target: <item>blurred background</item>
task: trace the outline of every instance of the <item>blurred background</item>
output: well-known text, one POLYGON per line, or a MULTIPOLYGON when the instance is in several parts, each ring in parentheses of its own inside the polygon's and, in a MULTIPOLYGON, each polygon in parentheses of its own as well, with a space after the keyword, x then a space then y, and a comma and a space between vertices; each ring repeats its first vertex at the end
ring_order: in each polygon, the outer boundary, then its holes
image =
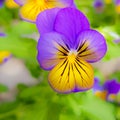
MULTIPOLYGON (((12 0, 6 0, 0 8, 0 59, 4 59, 4 61, 0 61, 0 120, 120 120, 120 90, 116 93, 112 99, 106 99, 104 94, 100 90, 100 94, 96 94, 93 89, 83 92, 67 94, 59 94, 53 91, 50 87, 48 83, 47 78, 48 73, 40 68, 38 63, 36 59, 37 52, 36 48, 37 42, 39 38, 39 34, 35 25, 31 23, 21 20, 19 13, 19 6, 15 4, 11 4, 12 0), (6 55, 7 56, 2 56, 4 50, 6 55)), ((108 49, 106 56, 100 61, 92 65, 94 66, 95 77, 99 79, 101 87, 108 80, 116 80, 119 85, 120 83, 120 21, 120 2, 118 3, 114 0, 75 0, 76 6, 86 15, 89 20, 91 27, 97 30, 103 34, 107 41, 108 49)))

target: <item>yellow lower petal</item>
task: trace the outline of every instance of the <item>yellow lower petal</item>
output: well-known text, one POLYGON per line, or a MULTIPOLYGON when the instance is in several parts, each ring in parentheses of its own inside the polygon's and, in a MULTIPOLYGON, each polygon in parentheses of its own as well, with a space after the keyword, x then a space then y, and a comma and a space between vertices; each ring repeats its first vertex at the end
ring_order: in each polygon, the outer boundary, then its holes
POLYGON ((94 74, 92 66, 86 62, 82 60, 81 61, 77 61, 70 63, 72 62, 67 59, 65 59, 63 60, 50 71, 48 78, 50 84, 52 88, 56 91, 60 93, 66 93, 82 91, 89 89, 93 86, 94 82, 94 74))

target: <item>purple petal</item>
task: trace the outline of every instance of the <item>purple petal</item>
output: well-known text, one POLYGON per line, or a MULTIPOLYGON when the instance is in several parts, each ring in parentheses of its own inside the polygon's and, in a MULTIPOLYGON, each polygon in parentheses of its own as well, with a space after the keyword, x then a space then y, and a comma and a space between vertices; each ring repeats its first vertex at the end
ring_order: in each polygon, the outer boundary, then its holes
POLYGON ((104 5, 104 4, 102 0, 95 0, 94 5, 95 9, 97 7, 103 7, 104 5))
POLYGON ((53 31, 53 27, 55 19, 57 14, 60 9, 58 8, 52 8, 54 9, 49 9, 42 12, 38 15, 36 22, 37 27, 40 34, 41 34, 53 31))
POLYGON ((11 56, 6 56, 6 58, 4 58, 3 63, 5 63, 10 59, 12 58, 12 54, 9 55, 11 56))
POLYGON ((23 5, 28 1, 26 0, 15 0, 13 1, 22 6, 23 5))
POLYGON ((6 35, 4 33, 0 33, 0 37, 5 37, 6 35))
POLYGON ((120 4, 120 0, 115 0, 115 4, 118 5, 120 4))
POLYGON ((0 8, 3 6, 4 0, 0 0, 0 8))
POLYGON ((52 69, 52 68, 61 61, 59 60, 63 60, 61 59, 59 59, 59 55, 57 53, 59 52, 58 48, 59 49, 57 46, 59 43, 61 46, 65 46, 65 42, 64 41, 62 41, 66 39, 61 35, 57 33, 53 32, 49 33, 47 33, 41 36, 38 43, 37 50, 38 48, 38 53, 37 58, 40 65, 43 69, 48 70, 52 69))
POLYGON ((94 30, 86 30, 82 32, 81 32, 78 37, 76 44, 77 46, 78 44, 79 53, 79 57, 80 57, 85 60, 89 62, 95 62, 101 59, 105 54, 107 50, 107 47, 106 42, 103 36, 103 35, 98 32, 94 30))
POLYGON ((77 8, 76 4, 74 2, 71 6, 71 7, 76 8, 77 8))
POLYGON ((83 30, 89 29, 90 27, 89 23, 87 19, 83 13, 78 10, 77 9, 68 7, 68 8, 61 9, 58 13, 56 17, 54 29, 61 34, 63 34, 71 43, 71 45, 74 44, 75 41, 79 33, 83 30))
POLYGON ((99 78, 94 78, 94 83, 93 90, 94 92, 99 91, 103 91, 104 89, 102 85, 100 85, 100 81, 99 78))
POLYGON ((107 80, 104 85, 104 87, 108 92, 108 94, 117 94, 120 90, 120 83, 116 82, 118 81, 114 79, 112 80, 107 80))

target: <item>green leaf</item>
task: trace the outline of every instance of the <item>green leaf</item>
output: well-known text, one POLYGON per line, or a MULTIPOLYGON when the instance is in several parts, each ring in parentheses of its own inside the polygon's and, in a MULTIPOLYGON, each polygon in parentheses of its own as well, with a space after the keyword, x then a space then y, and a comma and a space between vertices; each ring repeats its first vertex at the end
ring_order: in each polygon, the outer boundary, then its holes
POLYGON ((4 113, 10 112, 11 112, 11 111, 16 109, 18 105, 18 104, 17 100, 16 102, 8 102, 0 104, 0 115, 2 113, 6 114, 4 113))
POLYGON ((17 117, 14 115, 7 115, 9 116, 5 116, 1 118, 0 119, 1 120, 17 120, 17 117))
POLYGON ((41 99, 40 99, 39 103, 32 104, 28 105, 23 105, 19 108, 17 112, 18 112, 18 119, 16 120, 46 120, 43 118, 45 118, 47 110, 47 106, 45 101, 41 99))
POLYGON ((6 86, 2 84, 0 84, 0 93, 3 92, 7 92, 8 90, 7 86, 6 86))
POLYGON ((108 27, 103 27, 105 28, 101 27, 97 29, 97 30, 103 34, 106 40, 107 44, 107 52, 103 59, 106 60, 110 60, 110 59, 119 57, 120 55, 118 51, 120 51, 120 46, 119 45, 114 43, 113 40, 114 40, 117 38, 115 37, 120 35, 116 34, 115 28, 114 27, 116 26, 110 26, 108 27))
POLYGON ((87 99, 84 99, 84 102, 82 106, 83 114, 84 112, 85 116, 89 116, 89 120, 115 120, 114 108, 113 107, 111 104, 98 98, 94 97, 87 97, 87 99))

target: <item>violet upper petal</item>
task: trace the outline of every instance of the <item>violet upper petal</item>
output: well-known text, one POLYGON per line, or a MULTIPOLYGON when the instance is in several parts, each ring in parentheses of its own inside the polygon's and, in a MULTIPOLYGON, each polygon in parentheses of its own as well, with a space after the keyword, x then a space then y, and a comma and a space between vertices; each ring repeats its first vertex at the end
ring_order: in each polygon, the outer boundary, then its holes
POLYGON ((36 22, 37 27, 40 34, 42 34, 53 31, 53 27, 55 19, 57 14, 60 9, 58 8, 52 8, 54 9, 49 9, 42 12, 38 15, 36 22))
POLYGON ((78 34, 83 30, 89 29, 90 27, 89 23, 86 17, 83 13, 78 10, 77 9, 68 7, 68 8, 61 9, 58 13, 56 17, 55 23, 54 30, 59 33, 64 35, 71 43, 71 45, 74 44, 74 43, 76 39, 78 34))
POLYGON ((77 50, 79 53, 79 58, 80 56, 82 60, 83 59, 87 61, 93 63, 91 62, 95 62, 101 59, 105 54, 107 50, 107 47, 106 42, 103 36, 103 35, 98 32, 94 30, 86 30, 82 32, 81 32, 78 37, 75 48, 77 46, 78 46, 77 49, 79 50, 77 50))

